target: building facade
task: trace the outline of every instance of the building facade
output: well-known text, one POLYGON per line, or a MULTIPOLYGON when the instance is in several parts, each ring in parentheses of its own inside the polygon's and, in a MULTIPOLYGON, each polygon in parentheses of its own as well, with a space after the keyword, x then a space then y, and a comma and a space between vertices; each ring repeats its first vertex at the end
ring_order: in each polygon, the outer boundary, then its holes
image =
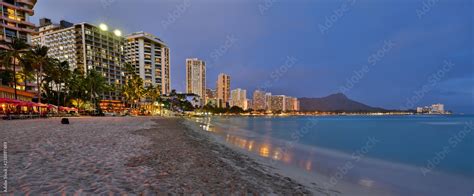
POLYGON ((169 49, 165 43, 159 38, 151 34, 143 32, 137 32, 126 36, 125 49, 124 47, 125 61, 133 66, 136 72, 143 80, 145 86, 151 86, 159 88, 162 95, 170 93, 170 68, 169 49))
POLYGON ((229 75, 222 73, 218 75, 218 78, 216 86, 217 98, 217 106, 221 108, 227 107, 229 102, 230 96, 231 80, 229 75))
POLYGON ((285 106, 285 111, 290 112, 300 111, 299 110, 299 102, 297 98, 293 97, 287 97, 289 96, 285 97, 285 102, 286 108, 285 106))
POLYGON ((253 94, 252 101, 253 99, 252 106, 253 110, 258 111, 266 110, 265 93, 264 91, 259 90, 255 90, 253 94))
POLYGON ((286 100, 286 96, 282 95, 273 95, 275 96, 271 96, 271 108, 270 110, 274 112, 281 112, 286 111, 286 103, 285 105, 286 100))
MULTIPOLYGON (((25 41, 26 43, 31 44, 31 39, 32 35, 35 31, 35 24, 30 22, 30 16, 34 16, 34 8, 37 1, 35 0, 0 0, 1 21, 0 26, 0 41, 11 42, 15 38, 25 41)), ((17 90, 23 90, 32 91, 36 88, 36 84, 28 83, 24 87, 23 83, 19 83, 15 86, 17 90)), ((7 45, 0 44, 0 50, 8 49, 7 45)), ((0 61, 0 72, 6 69, 0 61)), ((20 66, 15 66, 16 71, 21 71, 22 67, 20 66)), ((1 83, 1 77, 0 80, 1 83)))
POLYGON ((271 111, 272 109, 272 93, 268 92, 266 92, 265 95, 265 110, 267 111, 271 111))
MULTIPOLYGON (((37 1, 35 0, 1 0, 0 3, 1 18, 2 22, 0 24, 0 40, 5 41, 10 41, 14 38, 18 38, 30 44, 32 34, 35 32, 35 24, 30 22, 30 16, 34 16, 34 11, 33 9, 37 1)), ((0 48, 5 48, 5 46, 0 45, 0 48)))
MULTIPOLYGON (((112 32, 103 24, 98 27, 88 23, 82 23, 70 25, 55 25, 46 23, 46 26, 40 27, 39 31, 33 38, 33 44, 42 45, 49 47, 48 56, 69 62, 71 69, 79 69, 86 73, 91 70, 95 70, 102 74, 109 85, 123 85, 125 78, 123 68, 125 62, 124 53, 124 39, 121 35, 120 31, 116 30, 112 32)), ((102 95, 102 99, 109 100, 121 100, 122 98, 119 92, 107 92, 102 95)))
POLYGON ((32 45, 40 45, 49 47, 48 56, 55 58, 61 61, 67 61, 72 70, 73 69, 77 68, 77 58, 76 35, 75 37, 76 30, 73 26, 73 24, 66 21, 61 21, 60 24, 53 24, 50 19, 42 18, 40 21, 40 25, 37 32, 33 35, 32 40, 32 45))
POLYGON ((238 88, 231 91, 230 106, 236 106, 241 108, 244 110, 248 110, 248 107, 246 90, 238 88))
POLYGON ((195 94, 199 96, 201 100, 201 103, 206 103, 206 65, 204 61, 196 58, 190 58, 186 59, 186 93, 191 93, 195 94))

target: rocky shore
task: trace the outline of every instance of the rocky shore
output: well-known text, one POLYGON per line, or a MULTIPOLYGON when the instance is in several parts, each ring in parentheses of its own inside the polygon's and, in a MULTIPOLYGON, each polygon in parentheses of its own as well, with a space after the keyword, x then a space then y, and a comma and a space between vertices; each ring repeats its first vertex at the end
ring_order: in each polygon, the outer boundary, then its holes
POLYGON ((181 122, 181 118, 117 117, 71 118, 71 125, 62 125, 58 118, 20 121, 0 121, 0 132, 1 140, 7 144, 8 166, 8 193, 33 195, 42 194, 134 194, 153 195, 157 193, 192 194, 256 194, 301 195, 312 194, 307 188, 291 179, 272 172, 249 158, 213 141, 207 135, 186 128, 181 122))

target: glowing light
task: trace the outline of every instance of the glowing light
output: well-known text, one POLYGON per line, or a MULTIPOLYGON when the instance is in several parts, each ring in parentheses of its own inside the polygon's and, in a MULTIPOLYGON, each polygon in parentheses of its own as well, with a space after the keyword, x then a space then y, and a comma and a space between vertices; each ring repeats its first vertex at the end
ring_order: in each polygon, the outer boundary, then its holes
POLYGON ((254 143, 254 141, 250 141, 248 146, 248 150, 251 151, 252 151, 254 143))
POLYGON ((120 30, 116 29, 115 31, 114 29, 114 34, 119 37, 122 36, 122 32, 120 30))
POLYGON ((264 144, 260 147, 259 151, 259 155, 263 157, 269 157, 270 151, 270 149, 268 145, 264 144))
POLYGON ((99 25, 99 28, 103 31, 107 31, 108 30, 108 26, 106 24, 102 23, 99 25))

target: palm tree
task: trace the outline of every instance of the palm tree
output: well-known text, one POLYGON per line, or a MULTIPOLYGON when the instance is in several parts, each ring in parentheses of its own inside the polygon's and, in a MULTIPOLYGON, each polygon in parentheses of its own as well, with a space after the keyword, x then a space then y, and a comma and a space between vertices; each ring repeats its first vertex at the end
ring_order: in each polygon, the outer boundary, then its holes
MULTIPOLYGON (((60 104, 60 97, 62 93, 63 87, 64 89, 67 85, 68 81, 69 81, 71 76, 71 72, 69 67, 69 63, 66 61, 61 61, 63 62, 56 63, 56 69, 57 77, 54 78, 54 82, 55 82, 58 94, 57 101, 58 107, 60 104), (62 86, 63 84, 64 86, 64 87, 62 86)), ((65 94, 64 97, 65 99, 65 94)))
POLYGON ((138 101, 142 98, 143 98, 145 94, 145 90, 143 86, 144 83, 142 78, 135 74, 134 74, 126 81, 125 85, 122 88, 122 92, 126 100, 127 101, 131 104, 131 108, 138 101))
POLYGON ((75 68, 68 82, 69 85, 66 86, 68 95, 72 104, 79 108, 83 108, 82 107, 85 103, 85 99, 87 99, 87 89, 83 70, 79 68, 75 68))
POLYGON ((155 106, 154 102, 158 101, 161 95, 161 92, 159 88, 151 85, 147 87, 145 91, 146 91, 146 97, 150 99, 151 101, 152 110, 154 111, 155 110, 155 106))
POLYGON ((28 53, 27 58, 28 60, 36 71, 36 77, 38 90, 37 93, 38 99, 38 103, 41 103, 41 91, 43 79, 43 70, 44 68, 52 63, 52 59, 47 56, 49 48, 45 46, 35 46, 35 47, 31 49, 28 53))
POLYGON ((1 41, 0 44, 6 46, 7 48, 6 50, 2 50, 0 53, 0 59, 2 60, 2 64, 7 68, 11 66, 12 63, 13 65, 13 71, 14 89, 15 99, 17 99, 17 92, 16 67, 21 64, 20 63, 24 56, 23 55, 27 52, 30 47, 26 42, 22 40, 17 38, 13 38, 10 42, 5 41, 1 41))
POLYGON ((88 97, 93 104, 94 102, 94 104, 96 111, 99 107, 98 106, 98 100, 103 93, 108 91, 110 90, 109 86, 106 82, 106 79, 97 71, 93 69, 89 71, 86 78, 85 79, 85 86, 88 92, 88 97))

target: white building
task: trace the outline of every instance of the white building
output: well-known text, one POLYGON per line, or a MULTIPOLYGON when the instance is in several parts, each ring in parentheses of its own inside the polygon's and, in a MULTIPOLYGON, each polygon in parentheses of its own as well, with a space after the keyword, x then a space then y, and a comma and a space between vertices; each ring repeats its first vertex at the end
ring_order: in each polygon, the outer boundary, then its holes
POLYGON ((248 102, 246 92, 246 90, 238 88, 231 91, 231 98, 230 105, 233 106, 237 106, 243 109, 244 110, 248 110, 248 102))
POLYGON ((431 110, 430 113, 437 113, 441 114, 445 113, 444 109, 444 105, 439 103, 438 104, 434 104, 431 106, 431 110))
POLYGON ((272 110, 272 94, 268 92, 269 93, 265 93, 265 110, 270 111, 272 110))
MULTIPOLYGON (((69 62, 70 68, 73 69, 77 68, 82 70, 86 73, 91 70, 95 70, 103 75, 109 85, 123 85, 125 80, 123 69, 124 63, 124 56, 123 52, 124 40, 119 30, 109 31, 108 27, 104 24, 97 26, 87 23, 72 24, 61 20, 61 24, 57 25, 50 23, 44 25, 39 28, 39 32, 32 39, 32 44, 46 46, 51 49, 47 52, 50 57, 69 62)), ((121 100, 121 95, 117 92, 107 92, 102 95, 102 99, 111 100, 121 100)))
POLYGON ((199 96, 201 100, 200 103, 206 103, 206 65, 204 61, 196 58, 190 58, 186 59, 186 93, 191 93, 195 94, 199 96))
POLYGON ((170 93, 170 60, 169 49, 165 43, 158 37, 148 33, 142 32, 137 32, 126 36, 125 49, 124 47, 125 61, 133 66, 136 72, 143 80, 145 86, 151 86, 158 87, 163 95, 170 93))
POLYGON ((60 24, 55 24, 51 23, 49 19, 43 18, 45 19, 41 19, 40 26, 38 27, 38 31, 32 38, 32 45, 37 45, 46 46, 49 48, 48 52, 48 56, 59 60, 68 62, 71 70, 77 68, 77 58, 76 35, 75 37, 76 30, 71 23, 62 20, 60 24), (48 20, 49 23, 44 23, 43 20, 48 20))

